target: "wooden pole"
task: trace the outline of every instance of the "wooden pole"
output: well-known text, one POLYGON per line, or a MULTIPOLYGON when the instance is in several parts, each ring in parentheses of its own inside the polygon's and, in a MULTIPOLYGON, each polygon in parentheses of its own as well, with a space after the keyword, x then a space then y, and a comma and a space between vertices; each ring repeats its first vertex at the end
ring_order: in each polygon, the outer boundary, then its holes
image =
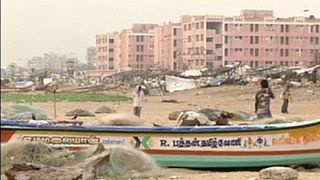
POLYGON ((57 116, 56 113, 56 90, 53 91, 54 95, 54 100, 53 98, 54 106, 54 118, 55 120, 57 116))

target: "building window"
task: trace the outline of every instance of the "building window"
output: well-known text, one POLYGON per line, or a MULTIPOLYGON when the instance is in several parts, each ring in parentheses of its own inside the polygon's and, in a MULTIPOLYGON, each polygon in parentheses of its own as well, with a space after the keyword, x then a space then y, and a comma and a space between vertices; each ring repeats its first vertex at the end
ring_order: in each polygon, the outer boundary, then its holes
POLYGON ((174 28, 173 30, 173 34, 176 35, 177 35, 177 28, 174 28))
POLYGON ((188 36, 188 42, 191 42, 192 39, 191 36, 188 36))
POLYGON ((259 32, 259 24, 255 24, 255 32, 259 32))
POLYGON ((259 56, 259 49, 255 49, 255 56, 259 56))
POLYGON ((177 47, 177 40, 174 40, 173 43, 174 47, 177 47))
POLYGON ((250 44, 253 44, 254 42, 254 37, 252 35, 250 38, 250 44))
POLYGON ((199 41, 199 35, 196 35, 196 41, 199 41))
POLYGON ((196 29, 199 29, 199 22, 197 22, 196 25, 196 29))
POLYGON ((289 32, 289 25, 285 25, 285 31, 288 32, 289 32))
POLYGON ((235 39, 238 40, 242 40, 244 38, 241 36, 235 36, 235 39))
POLYGON ((188 24, 188 29, 190 32, 191 28, 191 24, 188 24))
POLYGON ((314 43, 314 37, 310 37, 310 45, 313 45, 314 43))
POLYGON ((225 36, 225 44, 228 44, 228 36, 225 36))
POLYGON ((185 23, 184 27, 184 31, 187 31, 187 25, 185 23))
POLYGON ((140 61, 143 61, 144 59, 143 55, 140 56, 140 61))
POLYGON ((111 53, 115 51, 113 50, 115 49, 111 48, 109 49, 109 53, 111 53))
POLYGON ((114 43, 114 39, 109 39, 109 43, 111 44, 114 43))
POLYGON ((201 22, 200 24, 200 28, 203 29, 204 29, 204 22, 201 22))
POLYGON ((319 25, 316 25, 316 27, 315 32, 318 33, 319 33, 319 25))
POLYGON ((319 43, 319 37, 315 37, 315 44, 318 45, 319 43))
POLYGON ((173 58, 176 59, 177 57, 177 51, 174 51, 173 54, 173 58))
POLYGON ((253 32, 254 30, 254 24, 250 24, 250 32, 253 32))
POLYGON ((228 49, 226 49, 228 48, 224 49, 224 55, 227 56, 228 56, 228 49))
POLYGON ((280 56, 283 57, 284 55, 284 49, 280 49, 280 56))
POLYGON ((114 59, 115 58, 111 57, 110 56, 109 61, 113 61, 114 59))
POLYGON ((101 43, 101 39, 97 39, 96 42, 96 44, 100 44, 101 43))
POLYGON ((289 45, 289 37, 285 37, 285 44, 288 45, 289 45))
POLYGON ((206 37, 206 42, 213 42, 213 38, 212 37, 208 37, 207 39, 206 37))
POLYGON ((224 26, 225 32, 228 32, 228 24, 225 24, 224 26))
POLYGON ((140 47, 140 51, 143 52, 144 50, 144 46, 142 44, 140 47))
POLYGON ((200 65, 199 64, 199 60, 197 58, 196 60, 196 66, 200 65))
POLYGON ((259 37, 257 36, 255 36, 255 44, 259 44, 259 37))
POLYGON ((285 49, 285 56, 288 57, 289 55, 289 49, 285 49))
POLYGON ((201 34, 201 36, 200 40, 203 41, 204 41, 204 34, 201 34))
POLYGON ((267 24, 266 27, 266 31, 273 31, 273 24, 267 24))
POLYGON ((280 28, 281 28, 281 32, 284 32, 284 25, 281 25, 280 28))
POLYGON ((210 54, 209 55, 213 54, 213 50, 206 50, 206 54, 210 54))
POLYGON ((253 56, 254 56, 254 49, 252 48, 250 48, 250 55, 253 56))
POLYGON ((140 40, 140 36, 136 36, 136 42, 139 42, 140 40))
POLYGON ((139 52, 140 50, 140 46, 138 44, 136 47, 136 51, 139 52))
POLYGON ((284 44, 284 37, 282 37, 284 36, 280 37, 280 44, 284 44))
POLYGON ((199 47, 196 47, 196 48, 195 52, 196 50, 195 54, 198 55, 199 53, 199 47))

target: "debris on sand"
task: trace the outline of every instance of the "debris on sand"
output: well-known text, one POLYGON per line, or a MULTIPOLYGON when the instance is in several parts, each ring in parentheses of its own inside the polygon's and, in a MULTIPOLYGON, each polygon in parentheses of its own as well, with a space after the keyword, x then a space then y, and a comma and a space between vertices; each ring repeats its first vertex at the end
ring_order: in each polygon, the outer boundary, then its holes
POLYGON ((54 166, 46 163, 24 162, 16 163, 9 169, 4 172, 8 179, 27 180, 37 179, 46 180, 54 179, 58 180, 67 179, 78 179, 93 180, 102 177, 122 177, 141 178, 162 176, 163 171, 150 156, 138 150, 127 147, 117 146, 106 148, 100 143, 94 152, 91 151, 91 155, 79 162, 70 165, 54 166))
POLYGON ((109 106, 104 105, 102 106, 101 106, 94 112, 98 114, 103 114, 116 113, 116 110, 113 109, 108 107, 109 106))
POLYGON ((167 100, 163 100, 160 102, 165 103, 178 103, 178 101, 174 99, 169 99, 167 100))
POLYGON ((180 110, 178 111, 174 111, 170 113, 169 114, 169 118, 168 116, 169 120, 177 120, 178 116, 182 113, 185 112, 190 111, 192 110, 180 110))
POLYGON ((76 115, 80 117, 93 117, 96 115, 91 112, 87 110, 83 109, 76 109, 72 111, 66 113, 66 116, 76 116, 76 115))
POLYGON ((127 114, 118 113, 114 114, 110 114, 104 117, 99 120, 99 125, 116 126, 140 126, 144 125, 144 121, 138 117, 132 114, 127 114))
POLYGON ((277 180, 293 180, 298 179, 299 174, 298 171, 295 170, 291 168, 287 167, 268 167, 270 168, 266 168, 259 171, 259 176, 261 180, 270 180, 268 179, 277 180))

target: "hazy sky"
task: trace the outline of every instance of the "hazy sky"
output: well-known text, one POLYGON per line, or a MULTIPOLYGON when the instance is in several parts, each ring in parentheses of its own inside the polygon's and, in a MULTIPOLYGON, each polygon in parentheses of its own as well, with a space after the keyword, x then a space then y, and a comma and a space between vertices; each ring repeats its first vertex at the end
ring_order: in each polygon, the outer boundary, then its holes
POLYGON ((129 28, 133 23, 159 23, 171 21, 178 22, 181 15, 203 15, 207 14, 218 15, 239 15, 241 10, 246 9, 261 9, 274 10, 275 16, 280 17, 304 15, 303 10, 307 8, 310 10, 308 14, 313 14, 317 17, 320 17, 320 0, 1 0, 1 65, 7 65, 12 62, 25 63, 18 59, 32 58, 32 56, 41 55, 46 52, 51 52, 64 53, 68 54, 72 53, 76 54, 80 61, 84 62, 87 47, 95 45, 95 34, 117 31, 125 28, 129 28))

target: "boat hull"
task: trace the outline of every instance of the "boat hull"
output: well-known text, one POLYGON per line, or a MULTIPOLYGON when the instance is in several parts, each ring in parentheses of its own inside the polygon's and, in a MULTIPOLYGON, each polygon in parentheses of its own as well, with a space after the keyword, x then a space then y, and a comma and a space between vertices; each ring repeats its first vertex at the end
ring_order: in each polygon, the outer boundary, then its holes
POLYGON ((166 127, 136 127, 78 126, 56 126, 40 125, 42 126, 1 123, 1 133, 2 137, 1 142, 44 142, 56 147, 66 147, 76 149, 87 148, 101 143, 105 145, 124 145, 139 149, 149 154, 157 161, 159 165, 171 167, 192 167, 201 168, 224 167, 258 167, 280 165, 293 165, 315 163, 320 162, 320 120, 302 123, 292 124, 241 126, 207 127, 182 127, 178 128, 166 127))

